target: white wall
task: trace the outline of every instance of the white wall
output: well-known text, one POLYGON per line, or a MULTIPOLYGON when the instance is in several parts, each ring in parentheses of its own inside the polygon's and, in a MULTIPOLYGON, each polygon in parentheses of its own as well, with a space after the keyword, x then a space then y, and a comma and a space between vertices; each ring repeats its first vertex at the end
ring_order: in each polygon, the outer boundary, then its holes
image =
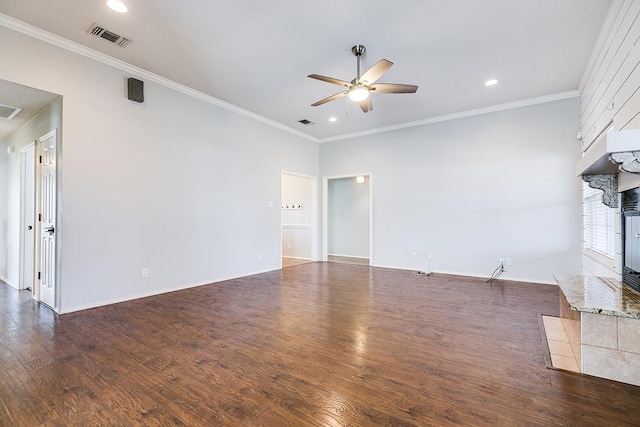
POLYGON ((579 126, 579 98, 564 100, 352 139, 321 144, 320 152, 321 176, 340 176, 359 169, 369 171, 376 177, 373 192, 373 258, 375 265, 412 269, 425 268, 428 254, 433 254, 432 271, 484 276, 490 275, 501 257, 511 257, 514 263, 502 277, 534 281, 554 283, 553 273, 561 272, 579 274, 582 233, 581 200, 581 182, 574 174, 580 151, 574 136, 579 126), (411 259, 411 250, 418 251, 418 259, 411 259))
POLYGON ((0 143, 0 280, 7 281, 7 269, 8 229, 8 179, 9 175, 8 170, 9 164, 8 162, 9 158, 6 152, 6 144, 0 143))
POLYGON ((54 129, 60 129, 62 124, 62 98, 59 98, 14 133, 8 136, 0 142, 0 222, 1 226, 0 231, 0 277, 12 286, 18 288, 19 280, 20 220, 20 199, 21 159, 20 150, 40 137, 54 129), (15 146, 15 153, 7 154, 7 146, 15 146))
POLYGON ((279 202, 281 170, 292 170, 312 176, 318 175, 318 145, 291 134, 152 82, 145 83, 145 103, 140 105, 126 100, 126 73, 106 65, 0 26, 0 56, 2 60, 0 78, 64 95, 62 178, 62 196, 63 210, 61 308, 64 312, 198 284, 279 268, 281 263, 279 202), (140 278, 143 266, 151 271, 148 279, 140 278))
POLYGON ((332 179, 328 180, 328 202, 327 206, 328 216, 328 255, 369 258, 370 253, 369 241, 370 233, 369 219, 370 213, 370 194, 369 189, 370 181, 367 175, 363 184, 356 183, 355 177, 332 179))
POLYGON ((312 187, 314 183, 313 179, 306 177, 283 173, 282 176, 282 182, 281 205, 296 203, 301 205, 301 209, 282 209, 282 256, 303 259, 312 259, 312 209, 316 208, 312 203, 312 187))

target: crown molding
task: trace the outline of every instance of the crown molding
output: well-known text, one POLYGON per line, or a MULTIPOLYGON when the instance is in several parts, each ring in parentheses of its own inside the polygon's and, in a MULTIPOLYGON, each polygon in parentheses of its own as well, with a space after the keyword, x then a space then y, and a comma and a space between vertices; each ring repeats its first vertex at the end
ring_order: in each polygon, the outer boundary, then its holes
POLYGON ((144 79, 158 84, 211 104, 228 110, 257 121, 314 142, 319 142, 319 139, 308 134, 229 103, 174 81, 92 49, 11 17, 0 13, 0 25, 29 36, 80 55, 144 79))
POLYGON ((331 137, 323 138, 318 141, 322 143, 365 136, 380 133, 430 124, 463 118, 501 111, 561 100, 580 96, 579 90, 572 90, 563 92, 501 104, 444 115, 434 117, 395 125, 377 128, 359 132, 331 137))
POLYGON ((430 124, 522 107, 580 96, 580 92, 575 90, 486 107, 429 118, 347 134, 323 138, 316 137, 250 111, 234 105, 174 81, 92 49, 6 15, 0 13, 0 25, 29 36, 88 58, 141 78, 180 92, 205 102, 225 109, 313 142, 320 143, 348 139, 430 124))

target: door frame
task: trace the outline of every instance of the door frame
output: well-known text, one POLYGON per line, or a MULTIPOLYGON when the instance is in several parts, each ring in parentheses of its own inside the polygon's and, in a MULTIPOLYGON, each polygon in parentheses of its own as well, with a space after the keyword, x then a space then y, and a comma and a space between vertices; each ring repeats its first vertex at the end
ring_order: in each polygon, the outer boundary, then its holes
MULTIPOLYGON (((281 170, 280 191, 280 199, 278 202, 278 206, 280 206, 282 199, 282 190, 283 174, 305 178, 311 180, 311 204, 310 208, 311 216, 311 261, 315 262, 318 261, 318 202, 317 177, 283 170, 281 170)), ((281 268, 282 266, 282 246, 283 242, 282 219, 282 208, 280 211, 280 250, 281 268)))
POLYGON ((35 256, 36 234, 35 217, 36 213, 36 154, 37 148, 34 140, 20 150, 20 220, 19 261, 18 290, 25 289, 24 284, 24 279, 27 275, 31 275, 32 293, 34 292, 35 287, 35 276, 36 260, 35 256), (26 227, 27 219, 27 197, 33 197, 31 214, 34 216, 34 220, 32 237, 33 237, 32 247, 34 251, 32 255, 33 259, 33 266, 30 271, 27 271, 26 260, 26 252, 25 254, 27 239, 26 227), (32 178, 32 184, 30 188, 27 188, 27 180, 26 157, 28 152, 33 152, 33 162, 31 166, 32 178))
POLYGON ((374 266, 373 251, 373 173, 369 172, 364 173, 358 173, 352 174, 331 176, 323 177, 322 200, 322 261, 327 262, 328 260, 328 184, 329 180, 350 178, 355 178, 358 176, 364 176, 369 178, 369 265, 374 266))
MULTIPOLYGON (((42 143, 46 140, 54 136, 56 139, 56 163, 55 167, 56 189, 55 197, 56 211, 56 217, 54 238, 55 252, 54 260, 55 272, 55 307, 51 307, 55 312, 60 313, 61 291, 60 292, 61 276, 61 257, 62 225, 61 168, 62 161, 61 138, 59 130, 56 127, 37 139, 35 152, 36 156, 35 180, 36 194, 36 218, 41 211, 42 197, 41 179, 42 169, 41 164, 38 160, 42 154, 42 143)), ((37 219, 37 223, 35 237, 36 242, 35 246, 34 273, 36 277, 36 271, 41 271, 41 227, 37 219)), ((33 298, 38 301, 41 302, 41 285, 40 280, 34 277, 34 289, 33 298)))

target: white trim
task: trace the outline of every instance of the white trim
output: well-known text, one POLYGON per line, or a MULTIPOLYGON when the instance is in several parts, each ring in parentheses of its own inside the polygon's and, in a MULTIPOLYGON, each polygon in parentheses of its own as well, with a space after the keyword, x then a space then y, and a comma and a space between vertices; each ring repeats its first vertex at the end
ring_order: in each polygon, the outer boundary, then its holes
MULTIPOLYGON (((534 279, 522 278, 510 276, 505 276, 501 275, 497 280, 501 280, 513 282, 520 282, 536 284, 548 285, 552 285, 557 286, 557 281, 550 281, 534 279)), ((445 271, 431 271, 432 274, 441 274, 446 275, 466 277, 484 279, 490 279, 486 274, 474 273, 468 273, 445 271)), ((371 265, 371 267, 380 268, 385 268, 397 270, 405 270, 409 272, 414 272, 417 270, 412 270, 406 267, 402 267, 385 265, 371 265)))
POLYGON ((2 281, 8 285, 16 289, 18 289, 18 287, 13 284, 7 278, 3 276, 0 276, 0 280, 2 281))
POLYGON ((283 254, 282 258, 292 259, 303 260, 309 261, 311 262, 313 261, 309 258, 303 257, 285 256, 283 254))
POLYGON ((319 139, 320 143, 353 138, 402 129, 464 118, 479 115, 507 110, 572 98, 580 96, 580 92, 576 90, 563 92, 496 105, 444 115, 383 127, 376 128, 358 132, 319 139))
POLYGON ((368 257, 352 255, 338 254, 329 253, 328 256, 342 257, 349 258, 365 259, 369 259, 368 257))
POLYGON ((288 229, 311 229, 313 225, 309 224, 282 224, 282 227, 288 229))
POLYGON ((613 271, 618 272, 618 270, 616 267, 615 259, 602 254, 588 248, 583 248, 582 255, 586 256, 593 260, 599 264, 613 271))
POLYGON ((34 140, 20 150, 20 227, 19 250, 19 274, 18 287, 20 290, 25 289, 23 286, 27 274, 31 274, 31 280, 32 294, 35 287, 35 248, 36 244, 35 240, 36 232, 35 230, 36 226, 34 220, 33 229, 33 235, 34 239, 32 243, 33 252, 32 257, 33 266, 30 272, 26 269, 25 261, 26 229, 26 199, 29 195, 26 192, 26 168, 25 157, 30 151, 33 155, 33 164, 31 165, 32 179, 31 195, 32 199, 32 207, 34 219, 36 218, 36 203, 35 199, 36 193, 36 145, 34 140))
POLYGON ((229 103, 179 83, 128 63, 51 33, 6 15, 0 13, 0 25, 64 49, 112 67, 185 94, 208 103, 218 106, 263 123, 298 136, 313 142, 319 142, 319 139, 308 134, 229 103))
POLYGON ((574 90, 470 110, 384 127, 376 128, 353 133, 324 138, 318 138, 311 135, 219 99, 151 72, 56 35, 6 15, 0 13, 0 25, 29 36, 139 77, 185 94, 210 104, 218 106, 313 142, 320 143, 341 140, 419 126, 478 115, 549 102, 580 96, 580 91, 574 90))
POLYGON ((192 288, 219 283, 240 278, 248 277, 259 274, 280 270, 282 268, 278 267, 257 271, 235 276, 231 276, 205 281, 180 285, 172 286, 159 290, 134 294, 125 297, 108 299, 96 302, 60 309, 59 314, 66 314, 78 311, 90 309, 99 307, 138 299, 192 288))

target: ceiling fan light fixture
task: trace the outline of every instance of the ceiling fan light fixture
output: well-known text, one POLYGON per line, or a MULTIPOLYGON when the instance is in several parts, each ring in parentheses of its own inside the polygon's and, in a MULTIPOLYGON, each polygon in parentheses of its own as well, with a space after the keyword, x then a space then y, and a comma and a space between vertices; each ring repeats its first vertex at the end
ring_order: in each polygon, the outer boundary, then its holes
POLYGON ((369 90, 361 86, 358 87, 355 87, 349 91, 349 97, 352 101, 356 102, 360 102, 363 101, 369 97, 369 90))

